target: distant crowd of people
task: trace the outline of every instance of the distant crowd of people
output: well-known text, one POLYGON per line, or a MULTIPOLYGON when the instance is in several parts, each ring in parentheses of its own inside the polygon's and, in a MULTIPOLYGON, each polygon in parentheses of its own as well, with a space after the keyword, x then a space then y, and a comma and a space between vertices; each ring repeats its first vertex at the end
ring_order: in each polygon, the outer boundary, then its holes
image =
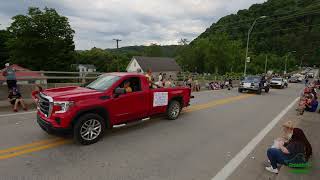
POLYGON ((160 72, 157 78, 154 78, 153 74, 151 69, 149 69, 146 74, 145 76, 146 76, 149 82, 149 86, 153 88, 165 87, 167 88, 171 87, 175 87, 176 85, 174 81, 174 80, 170 74, 168 77, 166 73, 162 73, 160 72))
POLYGON ((226 89, 231 90, 232 87, 233 89, 233 83, 231 78, 227 79, 226 79, 222 82, 213 81, 209 83, 208 84, 207 86, 209 90, 218 90, 228 88, 226 89))
MULTIPOLYGON (((301 116, 306 111, 311 112, 315 112, 317 111, 319 102, 318 101, 318 94, 317 89, 319 89, 319 80, 313 81, 315 82, 310 83, 306 86, 301 94, 298 107, 297 110, 301 116)), ((320 109, 319 112, 320 114, 320 109)))

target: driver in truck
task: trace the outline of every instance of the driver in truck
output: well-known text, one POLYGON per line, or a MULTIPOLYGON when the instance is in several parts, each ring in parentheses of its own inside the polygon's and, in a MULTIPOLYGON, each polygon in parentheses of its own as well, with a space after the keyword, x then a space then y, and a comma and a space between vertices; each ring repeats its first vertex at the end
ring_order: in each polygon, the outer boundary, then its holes
POLYGON ((132 88, 130 86, 130 81, 125 81, 124 84, 124 88, 126 92, 127 93, 131 93, 132 92, 132 88))

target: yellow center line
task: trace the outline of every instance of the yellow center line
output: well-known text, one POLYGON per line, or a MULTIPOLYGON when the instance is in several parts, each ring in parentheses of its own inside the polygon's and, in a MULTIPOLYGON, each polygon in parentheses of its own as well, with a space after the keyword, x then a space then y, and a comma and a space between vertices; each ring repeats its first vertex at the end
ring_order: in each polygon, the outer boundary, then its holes
POLYGON ((32 148, 23 150, 22 151, 14 152, 9 154, 3 155, 0 156, 0 160, 6 159, 18 156, 25 154, 27 154, 33 152, 40 151, 42 150, 51 148, 62 145, 73 142, 70 140, 65 139, 65 140, 56 141, 56 142, 44 145, 37 147, 32 148))
MULTIPOLYGON (((0 150, 0 160, 12 158, 18 156, 25 154, 29 154, 30 153, 47 149, 52 148, 66 144, 70 143, 73 141, 69 139, 57 138, 50 138, 52 139, 48 139, 35 142, 31 143, 6 149, 0 150)), ((200 110, 206 109, 220 105, 226 104, 252 96, 253 95, 241 95, 239 96, 238 96, 222 99, 215 100, 207 103, 194 105, 184 110, 183 112, 192 112, 200 110)))
POLYGON ((253 96, 249 94, 245 95, 243 95, 227 98, 214 101, 208 103, 195 105, 188 108, 183 111, 186 112, 190 112, 206 109, 220 105, 221 105, 233 102, 239 100, 244 99, 248 97, 253 96))
POLYGON ((38 141, 28 144, 23 145, 10 148, 2 150, 0 150, 0 154, 9 153, 23 149, 25 149, 31 147, 47 144, 53 142, 53 141, 62 140, 62 138, 51 138, 53 139, 49 139, 38 141))

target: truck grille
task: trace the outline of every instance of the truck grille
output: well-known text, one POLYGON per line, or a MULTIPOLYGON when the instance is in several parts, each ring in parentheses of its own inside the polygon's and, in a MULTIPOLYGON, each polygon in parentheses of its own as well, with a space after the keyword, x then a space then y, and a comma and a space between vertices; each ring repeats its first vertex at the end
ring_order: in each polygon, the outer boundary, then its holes
POLYGON ((40 112, 41 112, 47 117, 49 117, 51 110, 52 103, 50 101, 50 97, 47 96, 42 93, 40 93, 39 98, 39 108, 40 112))

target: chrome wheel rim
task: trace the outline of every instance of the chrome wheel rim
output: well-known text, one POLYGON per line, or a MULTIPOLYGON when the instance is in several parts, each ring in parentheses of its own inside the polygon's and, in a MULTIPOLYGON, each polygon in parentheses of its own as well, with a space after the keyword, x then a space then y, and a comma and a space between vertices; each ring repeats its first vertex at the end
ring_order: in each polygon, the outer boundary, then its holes
POLYGON ((101 128, 101 123, 97 120, 93 119, 89 119, 91 120, 87 120, 85 123, 84 122, 80 129, 80 134, 83 139, 86 140, 90 141, 95 139, 100 135, 102 127, 101 128))
POLYGON ((177 117, 180 111, 180 106, 178 104, 174 104, 172 107, 171 114, 172 117, 177 117))

